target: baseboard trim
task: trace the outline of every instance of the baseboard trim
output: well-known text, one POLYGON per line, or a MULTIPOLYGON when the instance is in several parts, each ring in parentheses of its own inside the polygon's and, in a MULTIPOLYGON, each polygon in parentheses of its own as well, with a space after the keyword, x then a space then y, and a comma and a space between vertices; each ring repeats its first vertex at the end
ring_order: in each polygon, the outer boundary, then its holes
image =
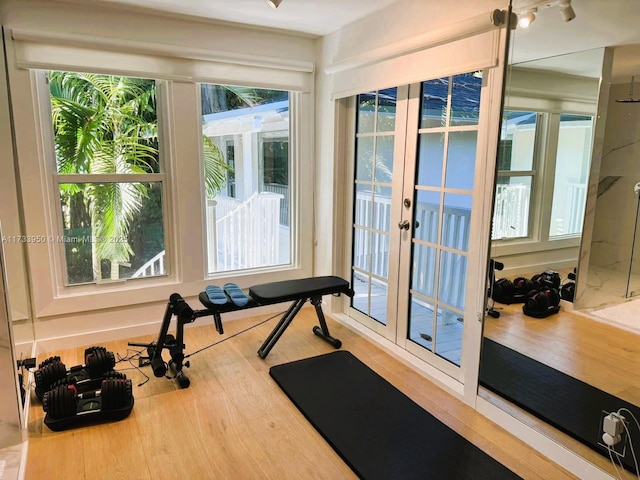
POLYGON ((446 374, 425 362, 394 343, 388 340, 342 313, 332 313, 331 317, 338 322, 353 331, 369 339, 395 358, 429 379, 430 381, 435 383, 449 393, 464 401, 464 388, 463 384, 446 374))
POLYGON ((98 331, 87 332, 79 334, 43 339, 35 341, 35 356, 42 355, 43 353, 56 351, 71 348, 75 348, 87 345, 100 344, 105 342, 114 341, 141 336, 149 335, 157 333, 160 325, 159 321, 152 322, 98 331))

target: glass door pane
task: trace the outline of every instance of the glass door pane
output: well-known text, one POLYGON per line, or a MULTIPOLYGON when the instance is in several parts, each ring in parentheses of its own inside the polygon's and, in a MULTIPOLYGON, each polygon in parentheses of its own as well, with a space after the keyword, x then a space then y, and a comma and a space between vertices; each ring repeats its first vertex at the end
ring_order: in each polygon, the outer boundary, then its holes
POLYGON ((416 154, 415 176, 404 180, 411 183, 413 205, 410 244, 410 271, 409 296, 405 336, 407 349, 419 355, 421 350, 429 355, 434 354, 457 366, 461 363, 467 268, 475 169, 480 91, 482 87, 482 76, 476 72, 422 82, 419 98, 419 128, 417 132, 418 144, 416 154))
POLYGON ((357 101, 356 166, 355 170, 352 263, 352 282, 355 292, 351 305, 356 310, 383 325, 387 325, 387 314, 389 269, 392 181, 393 171, 397 89, 393 88, 359 95, 357 101))

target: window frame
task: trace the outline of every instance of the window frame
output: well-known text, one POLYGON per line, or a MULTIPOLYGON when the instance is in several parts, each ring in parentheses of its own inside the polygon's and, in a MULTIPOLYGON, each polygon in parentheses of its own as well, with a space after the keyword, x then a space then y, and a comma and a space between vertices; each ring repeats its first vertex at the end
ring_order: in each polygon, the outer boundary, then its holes
MULTIPOLYGON (((158 154, 159 172, 142 174, 61 174, 57 172, 53 126, 51 120, 52 115, 50 98, 48 70, 34 70, 42 119, 40 127, 45 148, 44 157, 44 170, 49 186, 47 190, 52 205, 61 205, 59 186, 63 184, 120 183, 161 183, 162 187, 163 239, 166 259, 171 259, 171 248, 167 241, 169 225, 166 204, 169 199, 164 153, 166 143, 164 136, 167 129, 162 120, 166 115, 166 103, 162 97, 166 87, 163 81, 156 79, 158 137, 159 143, 158 154)), ((52 247, 55 276, 58 291, 68 291, 90 285, 102 285, 119 283, 147 281, 152 277, 122 278, 115 280, 98 278, 93 281, 75 284, 69 283, 66 258, 65 243, 57 240, 64 237, 61 208, 55 208, 54 212, 49 212, 51 223, 47 230, 47 238, 52 247)), ((157 275, 151 278, 171 275, 172 261, 165 261, 165 274, 157 275)))
MULTIPOLYGON (((31 277, 29 294, 35 318, 49 317, 61 321, 67 314, 92 311, 94 315, 112 315, 109 310, 126 306, 146 311, 142 305, 158 302, 164 304, 171 293, 179 290, 185 298, 195 297, 218 277, 207 276, 205 213, 203 188, 193 186, 202 184, 201 127, 198 82, 233 83, 223 78, 191 78, 177 81, 161 74, 149 76, 147 72, 123 71, 113 68, 70 68, 62 64, 39 65, 23 64, 17 67, 14 49, 8 48, 9 74, 17 135, 15 141, 19 171, 19 193, 24 226, 20 233, 28 238, 38 235, 52 236, 58 225, 55 203, 51 166, 45 161, 53 151, 53 137, 44 133, 51 117, 42 110, 42 105, 50 104, 48 88, 45 95, 38 87, 36 70, 87 71, 103 74, 154 78, 167 85, 165 91, 157 93, 166 107, 158 110, 158 122, 166 127, 161 146, 166 184, 163 199, 167 261, 171 265, 168 275, 136 279, 135 283, 121 282, 65 286, 61 281, 61 257, 55 246, 47 243, 26 245, 27 268, 31 277)), ((296 239, 291 247, 292 263, 278 267, 228 273, 219 277, 246 287, 253 284, 311 276, 313 269, 313 242, 315 237, 314 162, 300 163, 299 158, 314 158, 313 123, 313 75, 306 72, 291 72, 289 76, 298 75, 300 90, 290 84, 265 84, 242 82, 249 87, 289 90, 291 114, 290 127, 290 182, 297 182, 298 188, 293 200, 291 237, 296 239)), ((113 325, 128 321, 115 316, 113 325)), ((262 71, 260 66, 247 67, 255 73, 262 71)))
MULTIPOLYGON (((536 175, 532 179, 531 199, 529 217, 529 235, 525 237, 492 239, 492 255, 498 257, 578 247, 581 239, 582 233, 550 237, 551 212, 553 199, 557 152, 560 123, 560 119, 563 114, 582 115, 594 117, 595 113, 587 107, 583 108, 562 108, 555 110, 540 108, 528 108, 525 104, 514 107, 505 106, 505 110, 535 112, 538 117, 534 144, 533 171, 536 175)), ((497 171, 496 182, 501 175, 497 171)), ((591 159, 591 154, 587 157, 591 159)))

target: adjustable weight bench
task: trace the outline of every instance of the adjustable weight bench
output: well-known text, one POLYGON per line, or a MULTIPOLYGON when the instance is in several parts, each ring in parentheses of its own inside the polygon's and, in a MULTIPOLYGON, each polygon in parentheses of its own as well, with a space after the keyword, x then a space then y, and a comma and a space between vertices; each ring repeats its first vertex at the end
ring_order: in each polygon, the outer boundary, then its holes
POLYGON ((193 322, 198 318, 212 315, 217 333, 224 334, 221 315, 229 312, 286 302, 293 302, 258 350, 258 355, 264 360, 305 303, 309 300, 316 310, 319 326, 314 326, 312 332, 336 348, 341 348, 341 342, 330 335, 321 306, 322 296, 344 294, 351 297, 355 294, 346 280, 333 276, 324 276, 262 284, 250 287, 247 293, 236 285, 228 283, 223 287, 209 286, 199 294, 199 299, 205 309, 193 310, 180 295, 175 293, 170 296, 157 340, 149 344, 129 343, 130 346, 146 347, 148 356, 140 359, 142 365, 151 365, 155 377, 163 377, 170 368, 181 389, 189 386, 190 381, 183 371, 183 366, 189 367, 189 362, 184 362, 184 325, 193 322), (175 315, 177 324, 175 336, 168 333, 171 321, 175 315), (164 349, 168 349, 171 359, 166 365, 161 355, 164 349))

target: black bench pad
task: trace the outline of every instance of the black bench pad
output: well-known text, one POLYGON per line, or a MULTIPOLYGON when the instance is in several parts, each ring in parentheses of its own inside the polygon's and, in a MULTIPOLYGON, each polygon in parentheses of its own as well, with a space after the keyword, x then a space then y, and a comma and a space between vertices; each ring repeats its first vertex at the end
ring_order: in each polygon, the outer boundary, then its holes
POLYGON ((254 286, 249 289, 249 295, 260 304, 271 304, 317 297, 330 294, 345 294, 349 296, 353 296, 353 291, 349 288, 349 283, 340 277, 332 276, 325 276, 321 277, 315 277, 262 284, 254 286))
POLYGON ((251 308, 259 306, 306 299, 331 294, 344 294, 354 296, 348 282, 337 276, 324 276, 267 283, 250 287, 249 292, 250 300, 247 305, 240 307, 229 301, 223 305, 210 303, 207 293, 202 291, 199 295, 200 302, 213 313, 222 313, 251 308))

